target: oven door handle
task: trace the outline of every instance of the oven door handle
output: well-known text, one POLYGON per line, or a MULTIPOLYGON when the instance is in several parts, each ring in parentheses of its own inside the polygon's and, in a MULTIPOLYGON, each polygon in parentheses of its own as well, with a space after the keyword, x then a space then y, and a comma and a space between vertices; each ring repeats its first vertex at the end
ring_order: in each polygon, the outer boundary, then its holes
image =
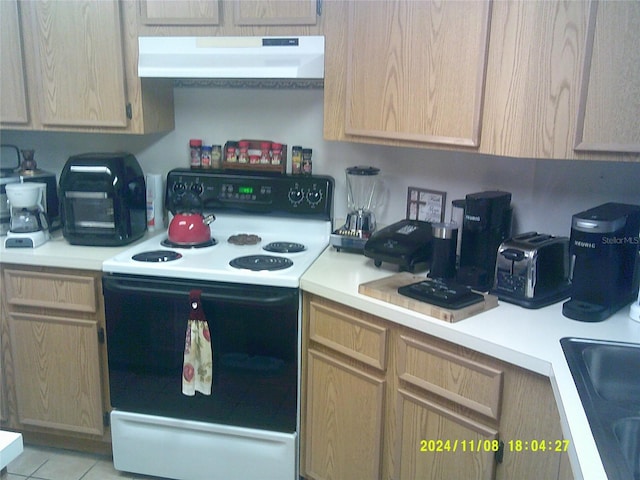
POLYGON ((241 304, 255 306, 271 306, 290 305, 293 300, 297 306, 297 301, 300 291, 296 288, 273 287, 256 285, 241 285, 193 281, 185 282, 172 280, 168 281, 160 279, 136 278, 132 279, 105 275, 103 279, 103 292, 111 291, 116 293, 120 292, 129 295, 138 293, 142 295, 155 295, 179 297, 188 297, 191 290, 198 289, 202 290, 201 298, 206 301, 211 301, 241 304))

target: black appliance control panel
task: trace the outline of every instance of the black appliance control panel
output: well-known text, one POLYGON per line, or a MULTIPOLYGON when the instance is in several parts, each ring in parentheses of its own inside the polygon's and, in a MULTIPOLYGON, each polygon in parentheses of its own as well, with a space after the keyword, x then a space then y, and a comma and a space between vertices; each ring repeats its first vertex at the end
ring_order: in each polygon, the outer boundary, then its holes
POLYGON ((328 176, 274 175, 263 175, 252 173, 236 173, 182 169, 174 169, 167 174, 166 207, 174 213, 182 209, 199 210, 206 212, 239 212, 331 220, 332 215, 334 180, 328 176))

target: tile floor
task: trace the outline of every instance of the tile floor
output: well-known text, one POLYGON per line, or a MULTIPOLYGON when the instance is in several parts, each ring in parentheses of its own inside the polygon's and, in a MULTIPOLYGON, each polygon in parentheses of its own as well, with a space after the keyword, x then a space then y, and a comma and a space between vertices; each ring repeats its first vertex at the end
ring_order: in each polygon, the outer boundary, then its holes
POLYGON ((141 480, 163 480, 158 477, 152 477, 120 472, 114 469, 111 457, 102 455, 96 455, 65 450, 25 445, 23 453, 16 459, 8 465, 6 471, 1 474, 1 480, 115 480, 128 480, 132 479, 141 480))

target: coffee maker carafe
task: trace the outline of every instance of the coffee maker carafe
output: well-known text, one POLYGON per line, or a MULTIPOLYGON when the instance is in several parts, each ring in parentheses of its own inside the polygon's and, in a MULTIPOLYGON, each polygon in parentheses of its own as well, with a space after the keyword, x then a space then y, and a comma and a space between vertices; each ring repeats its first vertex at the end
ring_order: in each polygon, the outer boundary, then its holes
POLYGON ((607 203, 573 215, 570 242, 570 254, 572 261, 572 285, 571 299, 563 304, 563 315, 572 319, 589 322, 595 322, 604 320, 637 297, 640 280, 640 206, 616 203, 607 203))
POLYGON ((478 291, 488 291, 493 286, 497 252, 501 243, 510 236, 512 215, 511 198, 511 193, 500 191, 486 191, 466 195, 465 199, 460 252, 459 268, 456 278, 456 282, 469 286, 478 291))
POLYGON ((43 202, 46 187, 46 183, 29 182, 27 183, 15 183, 6 185, 7 200, 10 207, 10 224, 5 243, 5 248, 35 248, 46 242, 49 238, 49 228, 43 202))

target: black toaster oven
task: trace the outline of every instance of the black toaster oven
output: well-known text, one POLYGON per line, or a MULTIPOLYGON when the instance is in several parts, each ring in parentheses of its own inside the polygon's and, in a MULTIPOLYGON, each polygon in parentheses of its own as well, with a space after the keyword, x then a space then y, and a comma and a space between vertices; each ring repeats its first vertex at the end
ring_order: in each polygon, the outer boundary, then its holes
POLYGON ((61 215, 63 226, 63 236, 68 242, 75 245, 108 246, 126 245, 142 237, 147 229, 146 210, 146 189, 144 175, 136 158, 131 153, 88 153, 70 157, 63 168, 60 178, 61 215))

